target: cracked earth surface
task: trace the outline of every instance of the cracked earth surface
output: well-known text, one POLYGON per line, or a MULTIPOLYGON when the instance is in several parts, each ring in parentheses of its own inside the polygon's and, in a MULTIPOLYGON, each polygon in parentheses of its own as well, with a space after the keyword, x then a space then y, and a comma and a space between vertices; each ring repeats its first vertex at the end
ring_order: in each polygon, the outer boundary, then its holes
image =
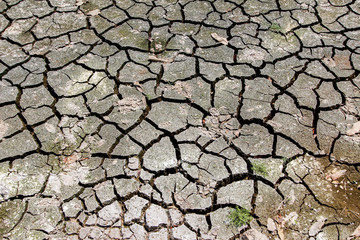
POLYGON ((360 76, 360 2, 356 0, 127 0, 0 0, 0 236, 4 239, 275 239, 354 239, 359 236, 360 210, 360 158, 360 76), (230 224, 229 213, 236 207, 248 209, 254 219, 240 228, 230 224))

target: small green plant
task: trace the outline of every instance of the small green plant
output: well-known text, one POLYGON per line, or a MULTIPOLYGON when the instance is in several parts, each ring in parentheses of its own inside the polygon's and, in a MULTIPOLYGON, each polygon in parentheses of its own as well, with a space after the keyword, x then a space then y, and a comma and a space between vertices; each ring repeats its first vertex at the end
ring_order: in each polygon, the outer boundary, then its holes
POLYGON ((272 23, 271 27, 270 25, 270 30, 276 32, 281 32, 282 28, 278 23, 272 23))
POLYGON ((254 172, 258 174, 263 175, 264 177, 268 176, 268 171, 264 163, 252 163, 252 167, 251 167, 254 172))
POLYGON ((291 162, 291 158, 287 158, 286 157, 282 158, 283 162, 284 166, 285 165, 291 162))
POLYGON ((244 225, 249 223, 253 218, 248 210, 243 208, 239 208, 238 205, 236 208, 231 210, 230 215, 229 213, 230 224, 236 227, 240 227, 244 225))

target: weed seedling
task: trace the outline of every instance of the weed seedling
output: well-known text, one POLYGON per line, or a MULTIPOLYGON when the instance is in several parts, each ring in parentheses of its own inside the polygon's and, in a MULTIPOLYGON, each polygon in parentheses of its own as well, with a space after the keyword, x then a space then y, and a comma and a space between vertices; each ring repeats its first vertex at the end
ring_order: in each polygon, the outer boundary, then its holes
POLYGON ((282 157, 283 163, 283 165, 285 165, 291 162, 291 159, 289 158, 284 157, 283 159, 282 157))
POLYGON ((270 30, 274 32, 281 32, 282 29, 280 25, 276 23, 272 23, 271 27, 270 25, 270 30))
POLYGON ((145 96, 147 99, 151 99, 152 98, 151 94, 145 94, 145 96))
POLYGON ((268 176, 268 171, 264 163, 252 163, 252 167, 251 167, 254 172, 258 174, 263 175, 264 177, 268 176))
POLYGON ((249 223, 253 218, 250 213, 247 209, 240 208, 237 206, 236 208, 231 210, 230 215, 229 213, 230 224, 236 227, 240 227, 244 225, 249 223))

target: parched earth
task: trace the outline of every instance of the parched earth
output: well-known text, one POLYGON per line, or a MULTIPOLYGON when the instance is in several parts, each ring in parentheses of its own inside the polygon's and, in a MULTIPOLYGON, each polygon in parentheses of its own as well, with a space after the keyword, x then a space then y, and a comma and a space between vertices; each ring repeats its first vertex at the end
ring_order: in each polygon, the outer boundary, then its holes
POLYGON ((360 0, 76 0, 0 0, 0 238, 5 239, 219 239, 332 239, 355 239, 360 236, 360 134, 360 0), (230 216, 236 207, 250 211, 253 220, 240 227, 232 224, 230 216))

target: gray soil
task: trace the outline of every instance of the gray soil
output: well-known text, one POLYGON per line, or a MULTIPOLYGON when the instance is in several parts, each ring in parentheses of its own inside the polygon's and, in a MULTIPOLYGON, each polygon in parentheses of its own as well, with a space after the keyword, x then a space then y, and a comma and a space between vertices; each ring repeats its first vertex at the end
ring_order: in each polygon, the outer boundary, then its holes
POLYGON ((360 2, 356 0, 64 0, 0 0, 0 239, 185 239, 238 239, 247 240, 277 239, 350 240, 360 236, 360 171, 360 2), (252 220, 241 226, 232 225, 230 216, 236 207, 249 210, 252 220))

